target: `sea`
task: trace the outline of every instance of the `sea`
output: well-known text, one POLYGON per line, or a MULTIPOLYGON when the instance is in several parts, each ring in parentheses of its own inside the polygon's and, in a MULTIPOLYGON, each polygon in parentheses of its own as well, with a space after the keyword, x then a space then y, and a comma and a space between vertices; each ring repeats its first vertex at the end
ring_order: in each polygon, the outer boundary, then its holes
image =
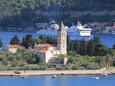
POLYGON ((0 86, 115 86, 115 78, 114 74, 113 76, 106 76, 108 77, 102 76, 93 76, 83 75, 79 76, 81 75, 77 76, 79 75, 74 76, 70 75, 72 76, 57 76, 56 78, 52 78, 52 76, 40 76, 28 77, 24 78, 18 77, 12 77, 14 76, 10 77, 0 77, 0 86), (96 78, 97 77, 99 78, 96 78))
MULTIPOLYGON (((33 37, 38 37, 38 34, 35 32, 30 33, 26 32, 0 32, 0 38, 1 38, 5 48, 9 43, 11 38, 15 35, 17 35, 20 39, 21 41, 23 37, 24 36, 28 34, 32 34, 33 37)), ((102 43, 107 46, 111 48, 113 45, 114 43, 115 45, 115 35, 109 34, 97 34, 92 36, 97 37, 99 37, 100 38, 102 43)))

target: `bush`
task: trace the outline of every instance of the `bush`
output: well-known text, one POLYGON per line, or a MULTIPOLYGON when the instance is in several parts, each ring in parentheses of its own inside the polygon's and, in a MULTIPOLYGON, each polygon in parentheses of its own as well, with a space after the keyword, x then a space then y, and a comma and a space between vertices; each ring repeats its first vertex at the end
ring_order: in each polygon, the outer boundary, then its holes
POLYGON ((2 61, 4 65, 8 65, 8 62, 6 58, 4 58, 6 57, 2 58, 2 61))
POLYGON ((56 65, 56 70, 64 70, 64 69, 63 65, 56 65))
POLYGON ((99 64, 95 63, 90 63, 87 65, 87 69, 99 69, 99 64))
POLYGON ((79 69, 79 65, 75 64, 74 64, 71 69, 74 70, 78 70, 79 69))

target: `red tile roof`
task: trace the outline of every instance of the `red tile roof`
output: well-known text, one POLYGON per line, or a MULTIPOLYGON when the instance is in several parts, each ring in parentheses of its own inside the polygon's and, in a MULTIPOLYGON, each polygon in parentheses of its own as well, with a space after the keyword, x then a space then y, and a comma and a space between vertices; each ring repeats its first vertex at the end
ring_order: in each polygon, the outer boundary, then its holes
POLYGON ((34 45, 39 47, 42 46, 45 47, 43 46, 54 47, 52 45, 48 44, 36 44, 38 45, 34 45))
POLYGON ((49 50, 46 48, 42 48, 37 52, 41 53, 45 53, 49 50))
POLYGON ((23 46, 17 45, 8 45, 8 48, 21 48, 23 46))

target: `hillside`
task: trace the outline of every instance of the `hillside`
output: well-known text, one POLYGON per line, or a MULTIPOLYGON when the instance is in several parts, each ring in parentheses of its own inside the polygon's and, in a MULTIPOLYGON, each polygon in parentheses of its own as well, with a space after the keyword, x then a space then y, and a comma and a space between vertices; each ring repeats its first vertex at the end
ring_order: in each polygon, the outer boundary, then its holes
POLYGON ((0 0, 0 26, 4 27, 9 26, 31 26, 35 24, 37 22, 47 22, 53 19, 57 20, 55 21, 59 21, 63 20, 66 24, 70 24, 72 22, 76 22, 77 20, 81 20, 81 21, 86 23, 89 22, 111 22, 115 21, 115 0, 0 0))

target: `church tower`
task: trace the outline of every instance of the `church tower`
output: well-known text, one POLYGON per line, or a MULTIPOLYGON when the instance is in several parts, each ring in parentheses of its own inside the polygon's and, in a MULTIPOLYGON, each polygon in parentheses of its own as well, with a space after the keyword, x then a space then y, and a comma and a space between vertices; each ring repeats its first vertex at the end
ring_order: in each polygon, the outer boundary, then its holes
POLYGON ((59 51, 60 49, 60 54, 67 54, 67 33, 66 28, 63 23, 62 21, 58 34, 58 38, 57 42, 58 40, 57 47, 59 51))

